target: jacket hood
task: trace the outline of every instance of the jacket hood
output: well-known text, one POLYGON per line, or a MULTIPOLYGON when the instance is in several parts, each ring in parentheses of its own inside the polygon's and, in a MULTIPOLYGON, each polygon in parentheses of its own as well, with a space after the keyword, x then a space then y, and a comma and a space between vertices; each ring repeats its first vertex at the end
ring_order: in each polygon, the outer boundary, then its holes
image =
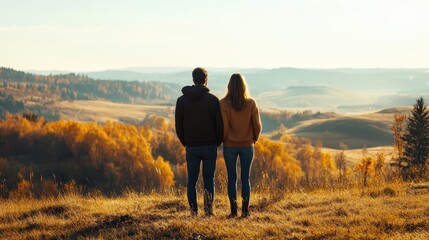
POLYGON ((197 100, 199 99, 210 91, 207 87, 200 85, 194 85, 192 86, 186 86, 182 88, 182 92, 186 99, 193 101, 197 100))

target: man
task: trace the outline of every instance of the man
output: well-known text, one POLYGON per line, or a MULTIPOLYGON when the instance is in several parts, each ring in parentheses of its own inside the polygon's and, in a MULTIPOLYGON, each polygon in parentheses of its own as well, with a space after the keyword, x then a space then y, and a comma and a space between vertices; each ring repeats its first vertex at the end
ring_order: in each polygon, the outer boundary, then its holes
POLYGON ((204 194, 204 210, 206 215, 213 215, 214 183, 214 177, 217 155, 217 146, 220 146, 223 134, 223 123, 218 98, 210 93, 207 87, 208 77, 207 71, 203 68, 195 68, 192 73, 194 85, 184 87, 182 90, 183 95, 177 99, 175 114, 175 119, 176 133, 182 144, 186 149, 186 156, 188 175, 187 194, 192 216, 198 214, 197 195, 196 187, 200 168, 200 163, 202 160, 203 166, 204 194))

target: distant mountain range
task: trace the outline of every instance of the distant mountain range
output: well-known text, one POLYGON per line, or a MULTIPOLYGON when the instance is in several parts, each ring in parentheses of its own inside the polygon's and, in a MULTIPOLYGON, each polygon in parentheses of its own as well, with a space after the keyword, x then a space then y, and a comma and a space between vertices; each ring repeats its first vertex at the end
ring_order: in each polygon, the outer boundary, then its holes
MULTIPOLYGON (((237 72, 244 74, 247 80, 251 94, 262 107, 305 109, 311 109, 325 111, 349 112, 373 111, 392 107, 412 105, 418 96, 429 97, 429 69, 308 69, 286 68, 271 69, 251 68, 247 69, 233 68, 206 68, 209 72, 209 87, 214 94, 220 97, 225 94, 227 83, 231 74, 237 72)), ((183 86, 192 84, 192 68, 180 67, 133 67, 124 69, 82 73, 93 79, 110 80, 141 81, 170 82, 183 86)), ((173 99, 179 96, 172 96, 173 99)))
MULTIPOLYGON (((243 73, 247 80, 251 94, 258 101, 260 105, 266 107, 306 109, 310 108, 319 110, 343 112, 370 111, 399 106, 411 106, 418 96, 429 97, 429 69, 305 69, 289 68, 267 69, 253 68, 249 69, 231 68, 208 68, 209 74, 209 87, 213 93, 220 97, 224 95, 227 83, 231 74, 237 72, 243 73)), ((169 82, 183 86, 192 84, 191 68, 163 68, 132 68, 83 73, 94 79, 113 80, 169 82)))

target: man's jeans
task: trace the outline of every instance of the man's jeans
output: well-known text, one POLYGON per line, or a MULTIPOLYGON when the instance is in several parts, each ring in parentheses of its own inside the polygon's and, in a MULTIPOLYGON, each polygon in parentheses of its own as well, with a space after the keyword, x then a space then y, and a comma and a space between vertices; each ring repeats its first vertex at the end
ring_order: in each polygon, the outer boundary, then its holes
POLYGON ((212 214, 212 205, 214 197, 214 175, 216 166, 217 152, 217 145, 212 145, 208 146, 186 147, 186 156, 188 175, 187 194, 190 207, 193 214, 198 214, 197 195, 197 184, 200 168, 200 162, 203 161, 203 169, 204 191, 204 209, 206 214, 212 214))
POLYGON ((254 147, 225 147, 224 145, 223 150, 224 158, 226 163, 228 178, 228 194, 230 202, 233 203, 237 201, 237 157, 240 157, 241 175, 242 191, 242 195, 243 201, 249 202, 250 198, 250 172, 253 159, 254 155, 254 147))

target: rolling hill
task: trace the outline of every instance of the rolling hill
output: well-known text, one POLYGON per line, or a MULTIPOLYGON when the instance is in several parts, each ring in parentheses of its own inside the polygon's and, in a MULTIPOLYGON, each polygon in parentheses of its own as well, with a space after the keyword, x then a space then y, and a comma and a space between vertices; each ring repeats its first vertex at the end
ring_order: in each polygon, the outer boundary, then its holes
POLYGON ((333 110, 346 100, 348 103, 353 105, 366 104, 370 103, 369 99, 364 95, 348 91, 326 86, 292 86, 284 89, 268 91, 255 95, 255 99, 257 99, 260 106, 268 106, 282 108, 282 107, 297 108, 321 109, 325 110, 333 110))
POLYGON ((389 131, 389 125, 383 122, 349 117, 343 117, 335 119, 318 122, 314 122, 313 124, 305 126, 300 126, 292 130, 294 135, 311 139, 314 141, 321 141, 325 147, 335 148, 339 147, 339 143, 343 143, 347 145, 351 148, 361 148, 365 146, 369 147, 389 145, 393 144, 391 133, 389 131))
POLYGON ((360 115, 338 116, 329 119, 313 120, 305 121, 295 127, 288 130, 287 133, 292 135, 311 139, 313 141, 318 141, 322 142, 324 147, 338 149, 340 143, 344 143, 351 149, 359 149, 365 147, 376 147, 389 145, 389 146, 393 145, 393 138, 389 128, 393 122, 393 115, 397 113, 406 114, 411 110, 411 107, 392 108, 373 113, 360 115))
MULTIPOLYGON (((308 69, 286 68, 269 69, 207 68, 209 72, 209 87, 213 93, 219 96, 224 95, 227 83, 231 74, 237 72, 243 73, 246 77, 251 95, 264 107, 295 108, 303 108, 322 109, 326 111, 334 110, 338 112, 374 111, 397 106, 410 106, 418 96, 428 96, 429 88, 429 69, 308 69), (304 91, 304 95, 294 96, 298 91, 304 91), (331 90, 322 90, 327 87, 331 90)), ((144 81, 169 82, 182 86, 192 84, 191 77, 192 68, 128 68, 124 69, 84 73, 93 78, 113 80, 121 79, 129 81, 133 80, 144 81)))
MULTIPOLYGON (((268 109, 261 109, 263 125, 267 128, 264 133, 270 135, 270 131, 276 131, 282 124, 288 128, 285 133, 295 136, 310 139, 314 142, 319 141, 327 148, 338 149, 340 143, 346 144, 349 149, 359 149, 365 146, 369 148, 373 147, 390 146, 393 144, 392 136, 390 132, 390 126, 393 122, 393 114, 398 113, 406 114, 411 110, 411 106, 406 108, 396 108, 386 109, 375 113, 356 115, 343 115, 328 113, 318 113, 302 114, 289 112, 284 114, 278 110, 268 109)), ((109 120, 133 123, 140 123, 147 115, 155 115, 162 116, 169 119, 173 119, 174 115, 174 106, 160 106, 142 105, 124 104, 101 101, 65 101, 55 103, 54 107, 62 119, 69 119, 73 120, 103 122, 109 120)))

